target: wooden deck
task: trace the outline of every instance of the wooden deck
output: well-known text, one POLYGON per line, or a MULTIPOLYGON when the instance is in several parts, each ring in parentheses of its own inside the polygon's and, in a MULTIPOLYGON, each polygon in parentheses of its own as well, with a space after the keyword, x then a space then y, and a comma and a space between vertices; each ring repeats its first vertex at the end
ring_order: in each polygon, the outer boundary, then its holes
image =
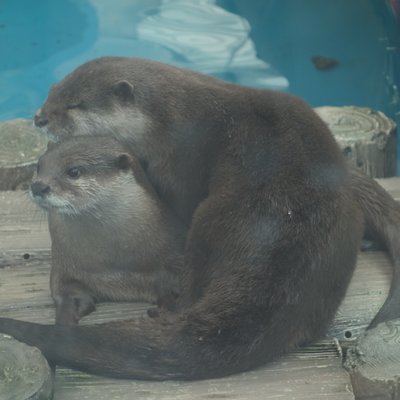
MULTIPOLYGON (((57 369, 55 388, 55 400, 95 399, 100 400, 157 399, 161 400, 218 399, 290 399, 319 400, 324 399, 341 400, 354 399, 348 374, 342 367, 341 345, 356 338, 364 329, 385 299, 390 281, 391 271, 389 260, 383 252, 360 253, 357 269, 347 295, 325 339, 257 370, 222 379, 193 382, 148 382, 105 379, 62 368, 57 369)), ((0 315, 42 323, 53 323, 54 312, 49 292, 50 243, 45 216, 30 201, 25 192, 0 192, 0 315)), ((90 323, 128 317, 146 312, 147 304, 125 304, 101 304, 95 313, 84 319, 81 323, 90 323)), ((379 181, 396 197, 400 199, 400 179, 392 178, 379 181)))

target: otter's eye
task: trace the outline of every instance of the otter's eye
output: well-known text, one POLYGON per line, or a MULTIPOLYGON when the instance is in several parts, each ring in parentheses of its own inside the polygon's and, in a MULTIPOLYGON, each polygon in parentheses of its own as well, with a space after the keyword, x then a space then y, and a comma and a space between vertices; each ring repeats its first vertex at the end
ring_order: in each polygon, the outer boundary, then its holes
POLYGON ((83 108, 83 103, 81 102, 75 102, 77 103, 72 103, 67 105, 66 107, 68 110, 75 109, 83 108))
POLYGON ((81 173, 80 169, 76 167, 72 167, 67 170, 67 175, 71 178, 76 179, 80 177, 81 173))

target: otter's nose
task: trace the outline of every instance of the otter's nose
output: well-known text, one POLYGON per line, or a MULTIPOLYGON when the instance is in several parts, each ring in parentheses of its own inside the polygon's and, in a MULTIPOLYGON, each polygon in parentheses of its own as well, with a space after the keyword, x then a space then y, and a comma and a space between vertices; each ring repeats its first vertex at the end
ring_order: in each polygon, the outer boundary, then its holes
POLYGON ((50 186, 43 183, 44 182, 38 181, 36 181, 32 183, 30 187, 32 195, 34 196, 38 196, 43 197, 50 192, 50 186))
POLYGON ((36 113, 34 117, 34 125, 40 128, 44 127, 48 123, 48 119, 42 116, 41 114, 37 113, 36 113))

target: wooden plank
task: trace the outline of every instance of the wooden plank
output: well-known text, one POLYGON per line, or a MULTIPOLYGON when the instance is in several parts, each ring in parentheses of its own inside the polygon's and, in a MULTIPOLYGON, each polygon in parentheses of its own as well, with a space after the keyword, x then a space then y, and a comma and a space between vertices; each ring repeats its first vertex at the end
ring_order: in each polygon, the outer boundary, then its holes
MULTIPOLYGON (((299 352, 291 354, 258 370, 221 379, 196 382, 143 382, 137 381, 105 379, 62 368, 59 369, 56 378, 56 399, 75 400, 87 398, 100 400, 141 398, 152 399, 214 399, 218 398, 241 399, 264 399, 267 392, 270 399, 290 398, 297 399, 352 399, 348 375, 341 366, 341 358, 334 340, 327 339, 299 352)), ((28 260, 15 257, 17 252, 4 252, 10 266, 0 259, 4 266, 0 271, 1 282, 0 289, 0 314, 4 316, 43 323, 53 323, 54 313, 48 287, 49 259, 40 266, 33 256, 28 260)), ((103 322, 108 320, 135 317, 145 315, 148 305, 143 303, 132 303, 114 304, 109 303, 99 305, 98 310, 82 320, 82 324, 103 322)))
MULTIPOLYGON (((382 252, 366 252, 359 255, 357 266, 347 294, 328 332, 329 336, 344 340, 348 339, 345 332, 352 331, 352 340, 359 335, 369 323, 385 299, 387 295, 391 277, 391 267, 390 262, 386 254, 382 252)), ((3 314, 8 314, 9 310, 21 309, 25 310, 35 307, 52 307, 49 289, 50 253, 43 251, 36 258, 35 253, 31 253, 31 257, 25 261, 18 251, 0 252, 1 277, 0 294, 0 310, 3 314)), ((128 302, 120 305, 123 314, 132 308, 128 302)), ((27 320, 37 321, 36 316, 27 311, 27 320)), ((23 312, 13 317, 24 319, 23 312)), ((140 304, 140 311, 145 310, 147 306, 140 304)), ((112 304, 106 304, 99 307, 112 307, 112 304)), ((52 318, 42 322, 52 322, 52 318)), ((116 318, 122 317, 117 313, 116 318)), ((134 310, 131 315, 136 315, 134 310)), ((125 313, 121 316, 126 318, 125 313)))
POLYGON ((317 400, 326 399, 353 399, 347 375, 340 365, 335 354, 327 354, 323 353, 314 358, 306 358, 300 355, 291 355, 258 370, 220 379, 192 382, 160 382, 120 381, 96 378, 90 376, 63 370, 58 372, 56 386, 57 400, 95 399, 100 400, 119 399, 117 400, 144 399, 177 400, 224 399, 246 399, 250 400, 279 399, 317 400))
POLYGON ((328 336, 335 337, 343 342, 352 341, 362 334, 365 329, 371 321, 387 297, 391 280, 392 272, 391 262, 385 252, 365 252, 359 254, 357 266, 346 295, 328 331, 328 336))
MULTIPOLYGON (((258 370, 222 379, 197 382, 147 382, 105 379, 60 368, 56 378, 56 399, 66 400, 83 399, 128 399, 134 398, 159 399, 213 399, 218 398, 241 399, 264 399, 267 393, 270 399, 353 399, 349 379, 341 364, 341 358, 334 339, 327 339, 285 357, 258 370)), ((48 286, 50 263, 50 242, 45 219, 23 192, 0 192, 0 315, 43 323, 51 323, 55 318, 48 286)), ((351 331, 354 339, 369 322, 385 298, 390 280, 390 262, 382 252, 360 254, 356 271, 347 295, 327 335, 344 339, 346 331, 351 331)), ((144 315, 148 305, 141 303, 101 304, 95 313, 82 320, 83 324, 144 315)))
MULTIPOLYGON (((66 369, 60 369, 57 375, 56 384, 57 398, 70 400, 83 398, 110 399, 114 398, 129 399, 132 394, 139 398, 176 399, 233 398, 262 399, 266 392, 271 394, 270 398, 292 398, 305 399, 332 398, 343 399, 352 398, 349 388, 348 378, 341 366, 340 356, 337 352, 334 341, 328 340, 305 349, 301 352, 289 355, 259 370, 224 379, 189 383, 178 383, 174 382, 154 383, 131 381, 118 381, 90 376, 66 369)), ((4 252, 11 266, 4 266, 1 271, 0 302, 0 313, 4 316, 43 323, 51 323, 55 317, 48 289, 49 259, 41 265, 33 257, 28 260, 18 257, 16 251, 4 252)), ((332 333, 341 332, 356 325, 359 332, 369 321, 375 312, 371 308, 371 295, 376 295, 380 303, 384 300, 385 293, 380 284, 388 282, 388 275, 380 266, 386 263, 386 270, 389 270, 388 259, 381 253, 361 254, 358 266, 347 297, 336 320, 342 327, 333 326, 332 333), (356 309, 351 308, 355 298, 357 305, 356 309)), ((83 324, 101 322, 112 319, 127 318, 145 314, 148 304, 101 304, 97 311, 83 320, 83 324)))
MULTIPOLYGON (((270 399, 290 398, 303 400, 310 399, 353 399, 348 376, 341 365, 341 358, 334 340, 325 340, 299 352, 291 354, 258 370, 221 379, 196 382, 143 382, 137 381, 105 379, 62 368, 59 369, 56 378, 56 399, 75 400, 87 398, 100 400, 141 398, 152 399, 213 399, 218 398, 241 399, 264 399, 267 392, 270 399)), ((39 260, 32 256, 27 260, 19 256, 18 251, 3 251, 0 262, 3 266, 0 270, 0 315, 42 323, 51 323, 54 319, 54 309, 52 305, 48 287, 48 277, 50 266, 49 259, 42 252, 39 260)), ((82 320, 82 325, 115 319, 135 317, 145 315, 148 305, 141 303, 108 304, 99 305, 98 310, 82 320)))
POLYGON ((47 215, 31 202, 26 191, 8 191, 0 192, 0 252, 4 250, 16 250, 20 251, 22 255, 33 250, 50 248, 50 240, 47 223, 47 215))
POLYGON ((394 197, 396 201, 400 201, 400 177, 390 177, 392 178, 379 179, 375 180, 390 193, 392 197, 394 197))

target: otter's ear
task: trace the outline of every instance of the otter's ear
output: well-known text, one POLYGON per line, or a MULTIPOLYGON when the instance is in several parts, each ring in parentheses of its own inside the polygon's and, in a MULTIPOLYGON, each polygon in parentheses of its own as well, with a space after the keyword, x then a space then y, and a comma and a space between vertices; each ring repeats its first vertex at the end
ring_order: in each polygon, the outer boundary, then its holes
POLYGON ((131 157, 127 154, 122 154, 118 156, 116 160, 116 167, 119 169, 123 170, 127 170, 131 168, 132 166, 132 161, 131 157))
POLYGON ((134 96, 134 90, 133 85, 129 82, 125 80, 121 80, 114 84, 113 89, 114 94, 120 99, 120 100, 125 101, 133 100, 134 96))

